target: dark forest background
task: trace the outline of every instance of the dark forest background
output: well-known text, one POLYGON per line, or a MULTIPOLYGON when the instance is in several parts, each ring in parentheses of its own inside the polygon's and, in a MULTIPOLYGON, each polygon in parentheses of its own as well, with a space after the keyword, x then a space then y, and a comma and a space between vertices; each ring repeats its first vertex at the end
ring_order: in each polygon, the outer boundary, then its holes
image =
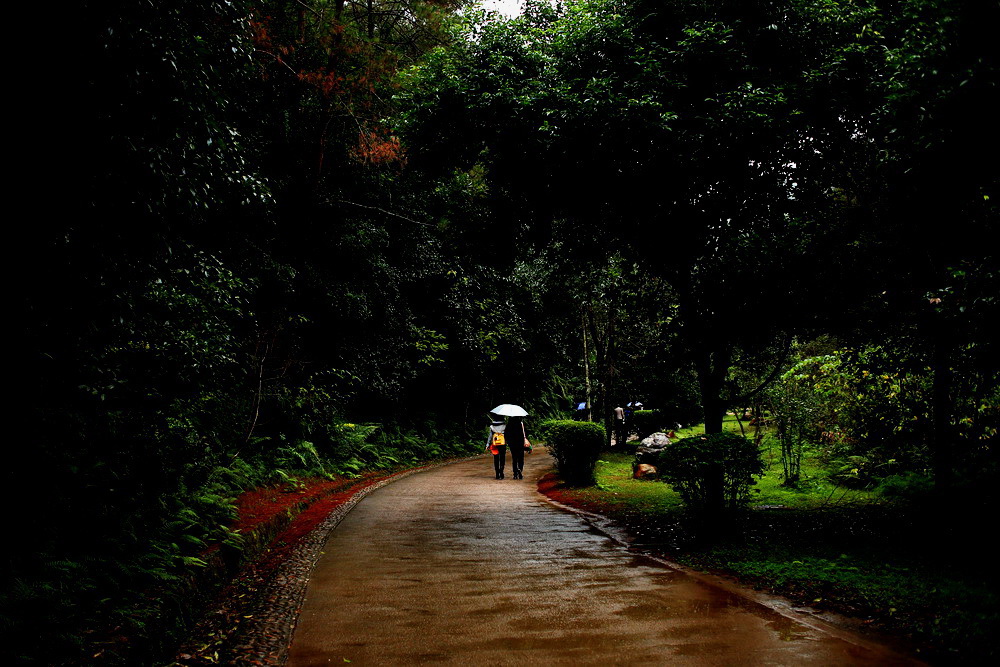
POLYGON ((807 421, 875 470, 921 474, 954 497, 995 504, 1000 272, 997 261, 997 3, 988 0, 612 1, 530 4, 517 20, 485 15, 456 0, 130 0, 75 3, 56 137, 59 186, 40 199, 15 252, 34 268, 14 291, 22 340, 12 354, 27 365, 17 419, 30 428, 8 473, 16 544, 4 552, 4 627, 21 659, 84 661, 90 636, 110 624, 142 629, 160 623, 163 592, 197 566, 205 545, 227 539, 235 493, 295 475, 343 475, 469 452, 479 446, 486 410, 501 401, 522 404, 536 417, 564 417, 589 396, 595 419, 609 425, 615 404, 638 400, 677 421, 719 430, 726 410, 776 409, 772 389, 789 371, 828 357, 807 421))

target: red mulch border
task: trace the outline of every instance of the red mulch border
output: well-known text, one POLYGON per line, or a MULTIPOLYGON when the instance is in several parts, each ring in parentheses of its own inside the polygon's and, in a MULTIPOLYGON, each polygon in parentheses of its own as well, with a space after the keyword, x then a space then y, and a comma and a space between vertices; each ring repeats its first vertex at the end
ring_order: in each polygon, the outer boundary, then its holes
MULTIPOLYGON (((244 550, 248 544, 255 545, 254 552, 241 557, 239 570, 231 573, 212 596, 200 619, 176 654, 172 667, 189 667, 209 665, 283 665, 310 574, 329 533, 363 496, 385 484, 417 472, 465 459, 460 458, 403 470, 370 472, 354 480, 320 480, 299 492, 286 493, 279 488, 253 490, 241 495, 236 505, 245 507, 247 512, 235 525, 245 525, 252 530, 244 536, 244 550)), ((211 567, 225 566, 226 550, 216 547, 211 567)))

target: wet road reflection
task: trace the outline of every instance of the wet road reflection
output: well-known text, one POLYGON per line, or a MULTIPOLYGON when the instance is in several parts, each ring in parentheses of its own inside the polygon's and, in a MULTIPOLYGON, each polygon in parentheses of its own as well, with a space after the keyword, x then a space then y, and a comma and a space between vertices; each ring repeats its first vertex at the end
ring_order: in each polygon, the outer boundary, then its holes
POLYGON ((596 531, 578 516, 555 508, 535 491, 535 480, 548 469, 549 457, 537 453, 529 458, 524 480, 493 480, 491 462, 485 458, 451 465, 402 479, 365 497, 333 532, 311 581, 287 663, 295 667, 341 663, 398 665, 424 663, 512 665, 524 664, 833 665, 875 665, 918 664, 845 632, 789 617, 743 596, 708 585, 655 560, 631 552, 596 531))

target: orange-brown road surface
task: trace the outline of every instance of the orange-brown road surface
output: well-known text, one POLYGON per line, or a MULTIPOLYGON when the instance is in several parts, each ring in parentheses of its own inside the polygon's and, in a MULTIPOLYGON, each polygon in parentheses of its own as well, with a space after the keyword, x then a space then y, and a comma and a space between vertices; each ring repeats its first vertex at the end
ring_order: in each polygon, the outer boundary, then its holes
POLYGON ((638 555, 591 528, 579 515, 556 508, 536 491, 536 479, 549 469, 550 457, 538 451, 527 459, 524 480, 494 480, 489 457, 457 463, 407 477, 372 493, 358 504, 333 532, 311 579, 289 654, 290 667, 339 664, 386 665, 437 663, 468 665, 886 665, 917 664, 883 647, 809 617, 754 601, 752 596, 718 588, 650 558, 638 555))

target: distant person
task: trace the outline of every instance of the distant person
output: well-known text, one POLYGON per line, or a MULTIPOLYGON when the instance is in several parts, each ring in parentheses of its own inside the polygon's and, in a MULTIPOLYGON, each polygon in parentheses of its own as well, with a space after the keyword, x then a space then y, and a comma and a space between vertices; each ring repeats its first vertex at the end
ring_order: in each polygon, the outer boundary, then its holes
POLYGON ((615 444, 618 445, 624 444, 625 440, 625 410, 620 406, 614 408, 614 426, 615 444))
POLYGON ((500 480, 504 479, 504 471, 506 460, 506 453, 507 447, 505 435, 505 425, 503 421, 492 421, 486 445, 486 449, 493 454, 493 459, 496 479, 500 480))
POLYGON ((510 417, 507 422, 505 433, 506 441, 511 454, 513 479, 523 479, 523 474, 524 454, 530 447, 530 443, 527 437, 525 424, 522 417, 510 417))

